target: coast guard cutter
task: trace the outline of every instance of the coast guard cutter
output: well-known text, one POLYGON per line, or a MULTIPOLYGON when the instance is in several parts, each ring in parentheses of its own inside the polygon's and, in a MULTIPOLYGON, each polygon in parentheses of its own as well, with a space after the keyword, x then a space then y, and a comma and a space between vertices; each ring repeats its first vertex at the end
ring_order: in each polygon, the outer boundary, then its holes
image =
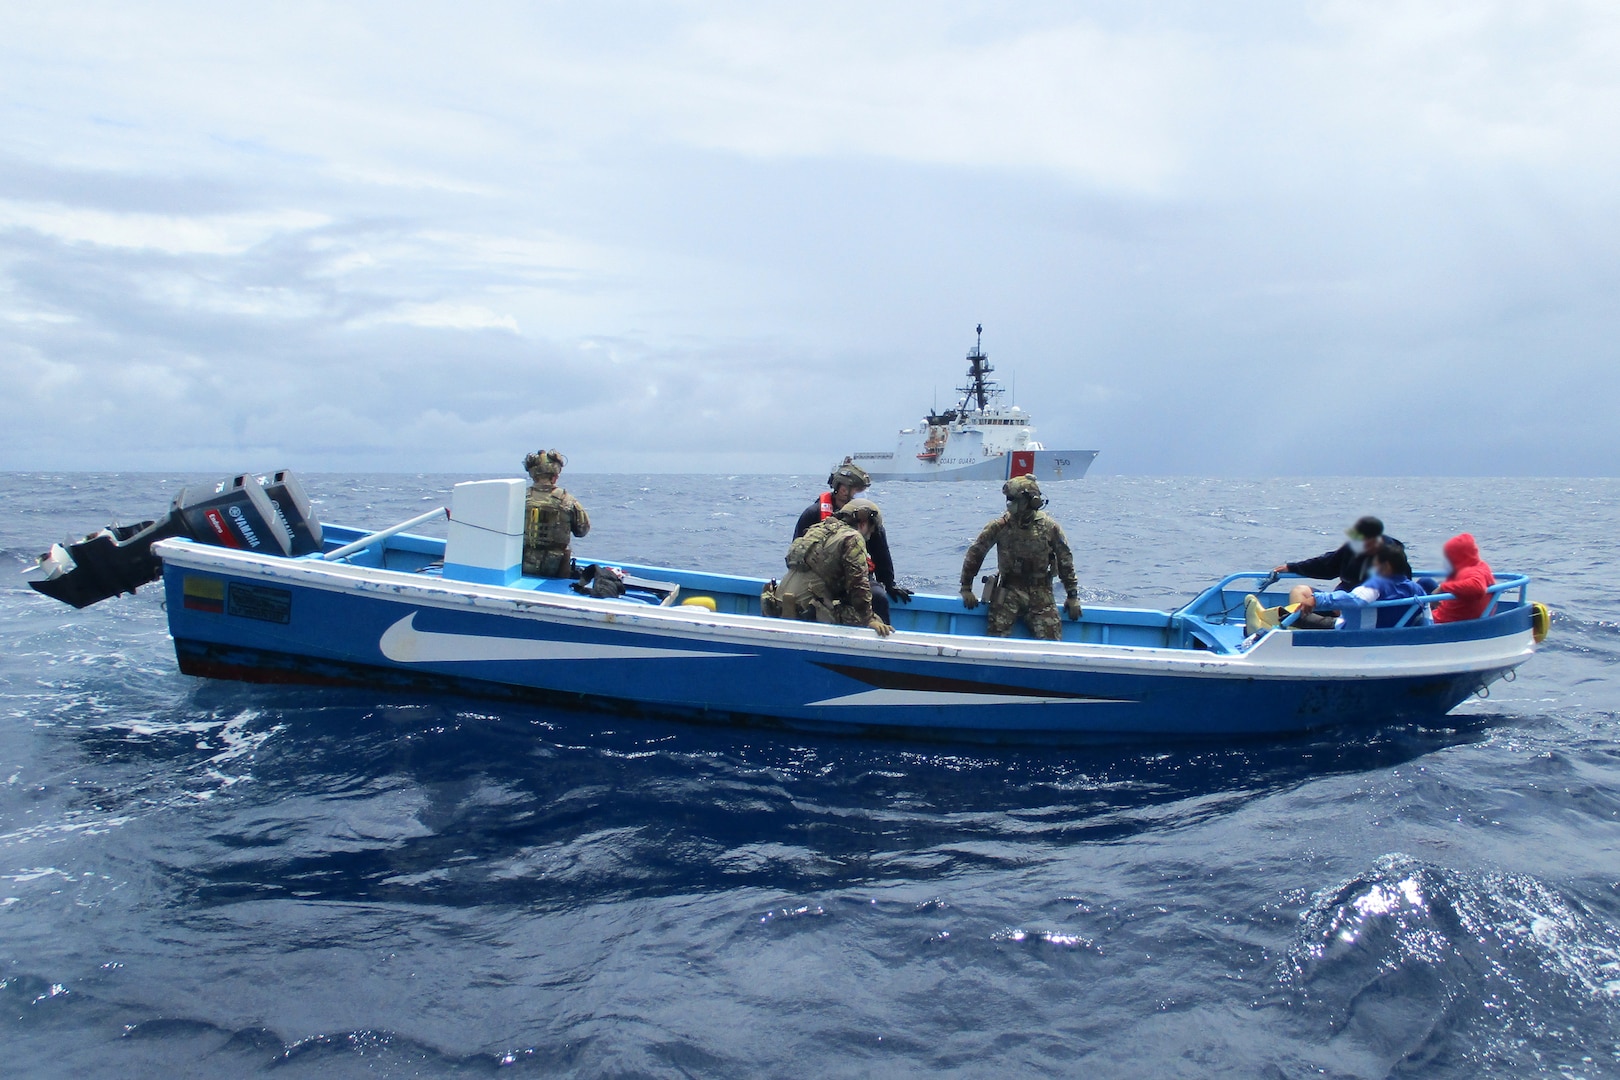
POLYGON ((918 426, 901 429, 895 451, 855 453, 851 459, 867 471, 873 480, 1001 481, 1029 474, 1042 481, 1082 479, 1099 452, 1095 450, 1049 450, 1036 440, 1030 415, 1014 404, 1004 403, 1005 391, 989 377, 994 370, 982 348, 982 325, 976 328, 976 345, 968 354, 968 382, 957 390, 963 395, 954 408, 941 413, 931 409, 918 426))

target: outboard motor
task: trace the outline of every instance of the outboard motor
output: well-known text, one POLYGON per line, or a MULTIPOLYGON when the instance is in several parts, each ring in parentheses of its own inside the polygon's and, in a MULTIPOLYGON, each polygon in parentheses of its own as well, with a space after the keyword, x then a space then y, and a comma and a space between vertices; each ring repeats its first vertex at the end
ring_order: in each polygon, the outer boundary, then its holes
POLYGON ((284 470, 261 477, 243 473, 211 487, 187 487, 178 492, 166 517, 130 526, 107 526, 77 543, 55 545, 39 559, 37 569, 45 576, 30 583, 35 590, 78 608, 136 589, 157 579, 162 573, 161 560, 150 551, 153 544, 168 537, 186 537, 202 543, 291 557, 320 551, 323 543, 321 526, 293 473, 284 470))

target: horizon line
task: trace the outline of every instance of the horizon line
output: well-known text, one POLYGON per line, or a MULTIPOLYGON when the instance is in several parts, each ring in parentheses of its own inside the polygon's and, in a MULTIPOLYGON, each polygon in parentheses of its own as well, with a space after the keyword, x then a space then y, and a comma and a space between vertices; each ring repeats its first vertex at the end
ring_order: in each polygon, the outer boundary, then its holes
MULTIPOLYGON (((1269 480, 1404 480, 1429 479, 1480 480, 1620 480, 1620 473, 1579 473, 1573 474, 1391 473, 1222 474, 1218 473, 1143 472, 1093 474, 1070 480, 1046 481, 1050 483, 1074 483, 1113 479, 1180 479, 1248 481, 1269 480)), ((201 468, 154 469, 0 468, 0 476, 33 476, 51 474, 119 476, 123 475, 162 476, 189 474, 257 475, 277 470, 224 470, 201 468)), ((769 478, 814 475, 819 469, 784 472, 750 472, 730 470, 657 471, 569 469, 569 476, 681 476, 769 478)), ((466 470, 441 472, 421 469, 328 469, 290 469, 306 476, 363 475, 499 478, 516 476, 511 472, 466 470)), ((1002 483, 994 479, 978 480, 879 480, 873 484, 947 484, 1002 483)))

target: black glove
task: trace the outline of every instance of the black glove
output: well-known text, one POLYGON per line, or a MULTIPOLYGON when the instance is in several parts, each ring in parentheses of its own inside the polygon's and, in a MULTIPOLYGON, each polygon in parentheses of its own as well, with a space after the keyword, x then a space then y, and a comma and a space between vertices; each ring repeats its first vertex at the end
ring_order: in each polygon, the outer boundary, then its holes
POLYGON ((887 592, 892 599, 902 603, 910 603, 914 595, 913 591, 897 585, 887 587, 887 592))

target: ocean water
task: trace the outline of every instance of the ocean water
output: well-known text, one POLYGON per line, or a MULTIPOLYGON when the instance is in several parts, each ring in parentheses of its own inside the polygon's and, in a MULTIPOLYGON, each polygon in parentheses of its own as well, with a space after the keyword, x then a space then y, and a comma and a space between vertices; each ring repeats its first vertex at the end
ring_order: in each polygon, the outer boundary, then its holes
MULTIPOLYGON (((0 1074, 23 1077, 441 1076, 808 1077, 1425 1077, 1620 1076, 1620 597, 1616 591, 1619 482, 1583 480, 1228 480, 1105 478, 1051 485, 1052 511, 1069 530, 1087 599, 1170 608, 1228 569, 1262 567, 1331 548, 1343 523, 1373 510, 1429 565, 1452 531, 1473 530, 1498 568, 1527 570, 1556 614, 1552 639, 1518 675, 1438 728, 1387 726, 1262 742, 1004 750, 639 722, 461 699, 206 683, 177 674, 156 590, 77 612, 28 591, 17 573, 54 539, 161 512, 185 477, 0 474, 0 841, 0 1074)), ((596 525, 580 554, 763 574, 778 568, 792 522, 821 477, 567 477, 596 525)), ((996 484, 879 487, 901 578, 918 588, 953 592, 961 551, 999 503, 996 484)), ((305 476, 326 520, 382 526, 437 504, 455 477, 305 476)))

